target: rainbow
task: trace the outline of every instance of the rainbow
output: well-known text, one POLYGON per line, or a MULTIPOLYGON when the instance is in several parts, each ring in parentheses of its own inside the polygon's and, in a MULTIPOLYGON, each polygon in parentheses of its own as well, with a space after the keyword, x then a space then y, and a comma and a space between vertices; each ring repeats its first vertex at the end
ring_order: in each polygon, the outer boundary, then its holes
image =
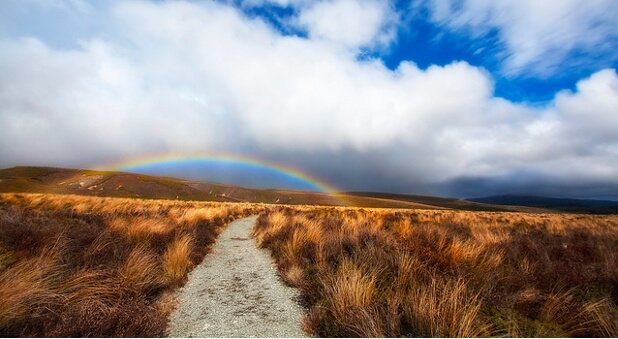
POLYGON ((160 165, 170 165, 188 163, 213 163, 227 165, 242 165, 257 170, 266 170, 274 172, 282 176, 302 183, 313 190, 331 194, 341 192, 338 188, 318 178, 294 168, 277 164, 272 162, 266 162, 252 157, 230 154, 203 153, 199 154, 177 155, 155 155, 135 158, 98 167, 102 170, 121 171, 138 171, 142 168, 149 166, 160 165))

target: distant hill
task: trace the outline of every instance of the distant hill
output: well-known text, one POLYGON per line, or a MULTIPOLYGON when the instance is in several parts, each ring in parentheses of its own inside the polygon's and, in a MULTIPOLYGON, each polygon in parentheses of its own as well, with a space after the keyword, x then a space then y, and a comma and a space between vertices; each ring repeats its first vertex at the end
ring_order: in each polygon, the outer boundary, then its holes
POLYGON ((0 170, 0 192, 71 194, 112 197, 123 197, 230 202, 243 202, 298 205, 351 206, 373 208, 434 209, 450 209, 480 211, 502 211, 547 212, 548 210, 531 207, 511 206, 501 206, 501 204, 477 202, 451 198, 369 192, 352 192, 331 194, 322 192, 269 189, 257 189, 228 185, 122 172, 46 167, 33 167, 19 166, 0 170))
POLYGON ((539 196, 519 195, 499 195, 480 198, 476 198, 466 199, 469 201, 476 202, 499 205, 524 206, 549 209, 565 212, 578 213, 613 214, 618 214, 618 201, 602 200, 575 199, 561 198, 555 198, 539 196))
POLYGON ((307 192, 301 200, 291 192, 262 190, 202 182, 191 181, 174 178, 152 176, 133 173, 45 167, 14 167, 0 170, 0 192, 19 192, 42 193, 73 194, 96 196, 148 198, 154 198, 230 202, 297 203, 313 202, 317 204, 336 205, 336 198, 317 192, 307 192))
POLYGON ((537 213, 542 212, 548 212, 547 210, 535 208, 531 208, 516 206, 503 206, 500 204, 496 204, 489 202, 479 202, 454 198, 448 198, 429 196, 412 195, 375 192, 345 192, 346 195, 362 197, 369 197, 383 199, 387 199, 399 201, 406 201, 418 203, 450 209, 473 211, 502 211, 525 212, 537 213))
POLYGON ((343 194, 331 194, 311 191, 269 190, 248 188, 236 186, 186 180, 174 178, 152 176, 133 173, 47 167, 30 167, 20 166, 0 170, 0 192, 13 192, 74 194, 94 196, 194 200, 204 201, 269 203, 278 204, 298 204, 336 206, 378 207, 387 208, 412 208, 439 209, 443 207, 418 202, 343 194))

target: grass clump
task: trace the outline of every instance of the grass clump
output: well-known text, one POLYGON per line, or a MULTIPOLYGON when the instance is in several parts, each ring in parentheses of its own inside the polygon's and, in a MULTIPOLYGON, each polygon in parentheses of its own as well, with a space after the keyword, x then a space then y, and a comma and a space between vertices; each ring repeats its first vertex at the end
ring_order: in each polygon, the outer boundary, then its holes
POLYGON ((229 204, 52 195, 46 194, 0 194, 0 335, 5 336, 67 337, 158 337, 164 335, 169 316, 174 307, 172 292, 186 281, 187 273, 204 258, 216 237, 231 219, 257 213, 259 208, 246 204, 229 204))
POLYGON ((167 248, 163 255, 163 270, 165 279, 170 285, 179 286, 184 283, 184 281, 191 265, 190 257, 192 250, 192 238, 187 235, 182 235, 175 239, 167 248))
POLYGON ((259 245, 271 249, 283 280, 298 288, 308 309, 304 324, 307 332, 318 336, 389 337, 412 336, 464 337, 490 336, 529 337, 581 336, 604 337, 617 335, 618 272, 616 268, 618 247, 618 216, 477 212, 426 210, 392 210, 297 206, 279 208, 260 217, 253 231, 259 245))

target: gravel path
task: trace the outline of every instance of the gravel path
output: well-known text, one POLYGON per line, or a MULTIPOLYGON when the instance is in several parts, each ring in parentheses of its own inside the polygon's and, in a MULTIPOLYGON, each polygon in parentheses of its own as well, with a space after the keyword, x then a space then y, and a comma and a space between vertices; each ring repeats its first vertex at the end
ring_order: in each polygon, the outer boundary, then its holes
POLYGON ((277 275, 268 250, 256 248, 255 240, 250 238, 250 232, 258 216, 254 216, 232 222, 219 236, 213 251, 205 257, 204 261, 190 273, 188 283, 179 291, 179 305, 172 315, 167 334, 172 337, 302 337, 306 336, 301 328, 301 308, 294 300, 297 295, 295 289, 285 286, 277 275))

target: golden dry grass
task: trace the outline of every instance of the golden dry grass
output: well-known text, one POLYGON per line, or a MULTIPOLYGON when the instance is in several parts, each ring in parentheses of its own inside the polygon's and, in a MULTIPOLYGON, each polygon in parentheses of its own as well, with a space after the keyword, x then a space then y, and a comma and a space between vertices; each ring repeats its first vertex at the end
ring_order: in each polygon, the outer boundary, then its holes
POLYGON ((41 308, 47 307, 62 302, 62 296, 55 292, 52 286, 59 277, 61 270, 61 265, 57 256, 57 248, 53 250, 49 249, 44 249, 38 256, 21 261, 4 270, 0 276, 0 328, 6 327, 17 321, 24 321, 27 317, 41 308))
POLYGON ((308 311, 303 322, 306 330, 316 336, 460 336, 586 336, 617 337, 618 329, 618 216, 489 212, 467 212, 448 210, 394 210, 299 206, 291 207, 242 204, 24 194, 1 194, 0 199, 0 334, 11 336, 161 336, 174 305, 173 290, 185 282, 188 271, 201 261, 227 222, 242 216, 261 213, 253 233, 259 246, 271 249, 283 281, 299 289, 308 311))
POLYGON ((181 235, 170 244, 163 255, 163 266, 164 276, 170 285, 181 285, 191 265, 190 255, 192 251, 193 244, 192 238, 187 235, 181 235))
MULTIPOLYGON (((126 260, 118 269, 118 273, 120 280, 121 287, 134 289, 139 294, 147 294, 161 287, 164 283, 161 279, 162 270, 159 264, 157 256, 155 252, 144 245, 139 244, 131 251, 126 260)), ((165 256, 164 259, 164 268, 165 266, 165 256)))
POLYGON ((446 210, 389 210, 295 206, 283 207, 261 216, 253 232, 260 246, 270 248, 285 282, 300 289, 305 303, 309 309, 304 321, 306 330, 317 336, 438 336, 442 337, 501 336, 618 336, 618 272, 616 266, 618 247, 618 216, 602 216, 567 214, 542 214, 499 212, 469 212, 446 210))
POLYGON ((78 336, 147 337, 163 335, 174 303, 171 292, 186 281, 188 271, 201 261, 227 222, 237 217, 255 214, 264 208, 257 205, 189 202, 35 194, 0 194, 0 335, 5 336, 74 337, 78 336))

